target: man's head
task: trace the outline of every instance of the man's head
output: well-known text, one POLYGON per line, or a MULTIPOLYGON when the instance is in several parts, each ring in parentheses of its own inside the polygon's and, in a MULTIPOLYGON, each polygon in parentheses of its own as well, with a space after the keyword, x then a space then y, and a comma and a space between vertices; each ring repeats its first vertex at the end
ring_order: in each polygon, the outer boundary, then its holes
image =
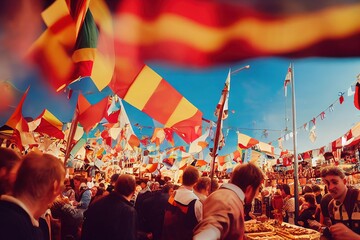
POLYGON ((152 191, 155 191, 160 189, 160 183, 156 181, 157 182, 154 182, 153 186, 152 191))
POLYGON ((321 188, 317 185, 313 185, 312 187, 313 193, 314 191, 315 196, 319 196, 317 195, 321 194, 321 188))
POLYGON ((84 191, 88 189, 88 188, 87 184, 85 182, 81 182, 79 189, 81 193, 81 191, 84 191))
POLYGON ((168 194, 170 196, 173 194, 174 190, 174 186, 173 184, 169 182, 170 183, 166 183, 163 187, 161 191, 162 191, 162 193, 168 194))
POLYGON ((312 206, 315 206, 316 204, 315 195, 312 193, 308 193, 304 194, 304 200, 312 206))
POLYGON ((98 187, 94 186, 90 189, 91 191, 91 196, 94 197, 96 195, 98 191, 98 187))
POLYGON ((334 158, 334 154, 333 156, 332 152, 325 152, 323 156, 324 156, 325 160, 330 162, 336 160, 334 158))
POLYGON ((343 200, 345 197, 347 188, 346 185, 346 181, 344 172, 339 168, 338 167, 328 166, 330 167, 326 167, 321 170, 321 176, 323 181, 326 185, 328 188, 329 193, 330 193, 335 200, 343 200))
POLYGON ((115 174, 112 175, 110 179, 110 184, 112 184, 112 185, 116 183, 118 178, 119 178, 120 174, 115 173, 115 174))
POLYGON ((11 149, 1 147, 0 150, 0 195, 8 193, 12 191, 12 189, 16 176, 16 174, 21 162, 21 157, 18 153, 11 149))
POLYGON ((312 187, 306 185, 306 186, 303 187, 303 192, 302 190, 303 194, 309 193, 313 193, 314 192, 312 187))
POLYGON ((193 187, 197 182, 200 176, 200 174, 197 168, 193 166, 190 166, 186 167, 183 173, 182 178, 182 184, 185 186, 193 187))
POLYGON ((232 173, 230 181, 233 184, 238 186, 244 192, 245 196, 245 203, 251 203, 254 197, 257 196, 260 190, 261 185, 264 179, 264 175, 260 169, 255 165, 251 163, 247 163, 249 164, 241 164, 236 167, 235 168, 232 173))
POLYGON ((285 184, 282 184, 280 188, 282 197, 284 197, 284 198, 290 195, 291 195, 291 193, 289 185, 285 184))
POLYGON ((81 184, 81 183, 85 183, 86 181, 86 180, 83 176, 79 175, 75 175, 73 178, 75 190, 78 191, 76 190, 80 190, 81 184))
POLYGON ((210 194, 211 186, 211 179, 208 177, 200 177, 196 184, 194 186, 194 190, 207 196, 210 194))
POLYGON ((211 188, 210 193, 211 193, 218 189, 219 187, 219 183, 218 179, 213 178, 211 182, 211 188))
POLYGON ((141 188, 141 189, 145 189, 147 186, 147 181, 145 180, 141 180, 140 184, 141 188))
POLYGON ((14 184, 13 193, 16 198, 25 198, 35 203, 44 203, 45 211, 48 204, 52 203, 55 198, 61 193, 64 187, 65 171, 63 164, 61 160, 52 155, 33 152, 31 152, 25 156, 20 167, 14 184))
POLYGON ((115 192, 116 192, 122 195, 128 199, 129 201, 135 192, 136 184, 136 182, 133 176, 126 174, 122 174, 124 175, 120 175, 117 180, 115 186, 115 192))

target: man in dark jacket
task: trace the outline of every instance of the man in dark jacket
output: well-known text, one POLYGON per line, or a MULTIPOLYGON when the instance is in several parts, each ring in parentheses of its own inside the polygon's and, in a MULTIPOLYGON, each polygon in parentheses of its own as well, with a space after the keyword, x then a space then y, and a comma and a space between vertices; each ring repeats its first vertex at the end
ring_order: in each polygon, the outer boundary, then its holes
POLYGON ((346 184, 347 184, 344 171, 340 168, 335 166, 329 166, 321 169, 321 176, 323 181, 328 188, 329 192, 333 198, 329 203, 327 208, 328 212, 324 214, 329 216, 332 224, 329 228, 331 234, 333 239, 360 239, 360 194, 358 189, 348 188, 346 184))
POLYGON ((162 189, 154 192, 151 196, 144 200, 143 204, 142 215, 144 218, 144 227, 147 231, 152 233, 152 240, 158 240, 162 239, 162 231, 165 211, 170 195, 173 191, 173 184, 167 183, 162 189))
POLYGON ((49 230, 45 220, 41 217, 46 211, 49 204, 53 202, 56 197, 63 191, 65 175, 65 170, 61 161, 57 158, 49 154, 31 152, 25 156, 19 168, 15 182, 12 191, 12 195, 2 195, 0 202, 0 239, 15 240, 45 240, 49 239, 49 230))
POLYGON ((108 195, 100 199, 90 206, 84 214, 84 221, 82 231, 82 240, 135 240, 137 232, 137 221, 136 212, 130 202, 131 199, 135 191, 136 183, 134 178, 130 175, 123 174, 119 177, 115 185, 115 190, 108 195))

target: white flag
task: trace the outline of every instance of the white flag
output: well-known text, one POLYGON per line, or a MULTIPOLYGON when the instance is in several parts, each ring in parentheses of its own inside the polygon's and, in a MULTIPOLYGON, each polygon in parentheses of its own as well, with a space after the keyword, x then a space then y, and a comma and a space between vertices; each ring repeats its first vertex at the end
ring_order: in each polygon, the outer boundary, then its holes
MULTIPOLYGON (((226 91, 227 91, 226 99, 224 103, 223 111, 222 120, 226 119, 228 116, 228 103, 230 87, 230 79, 231 71, 230 69, 227 78, 225 82, 225 84, 223 92, 226 91)), ((220 113, 220 109, 221 109, 224 98, 224 94, 222 93, 218 104, 217 105, 215 111, 215 116, 218 117, 220 113)))
POLYGON ((290 63, 288 70, 288 71, 285 78, 284 85, 284 94, 286 98, 287 95, 287 85, 291 82, 292 72, 291 64, 290 63))

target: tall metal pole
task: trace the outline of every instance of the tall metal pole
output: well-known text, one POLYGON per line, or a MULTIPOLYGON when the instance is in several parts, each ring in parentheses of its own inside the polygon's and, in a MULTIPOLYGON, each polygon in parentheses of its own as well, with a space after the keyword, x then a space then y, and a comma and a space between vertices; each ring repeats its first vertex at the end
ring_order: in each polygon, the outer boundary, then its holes
POLYGON ((295 208, 295 224, 297 224, 297 222, 299 214, 299 197, 298 180, 299 182, 298 175, 298 167, 297 146, 297 139, 296 128, 297 130, 296 123, 296 115, 295 88, 294 67, 292 62, 291 65, 291 77, 292 97, 292 112, 293 130, 292 128, 293 134, 293 139, 294 159, 294 188, 295 208))

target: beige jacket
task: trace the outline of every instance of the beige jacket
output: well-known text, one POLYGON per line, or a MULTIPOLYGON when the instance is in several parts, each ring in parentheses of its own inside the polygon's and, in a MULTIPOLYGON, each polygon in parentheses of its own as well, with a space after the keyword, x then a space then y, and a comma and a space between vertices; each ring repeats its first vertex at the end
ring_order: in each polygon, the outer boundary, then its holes
POLYGON ((240 240, 244 239, 244 200, 245 196, 242 190, 234 184, 229 183, 221 185, 221 188, 212 193, 206 200, 203 206, 203 220, 194 228, 194 240, 211 240, 215 239, 230 240, 240 240))

